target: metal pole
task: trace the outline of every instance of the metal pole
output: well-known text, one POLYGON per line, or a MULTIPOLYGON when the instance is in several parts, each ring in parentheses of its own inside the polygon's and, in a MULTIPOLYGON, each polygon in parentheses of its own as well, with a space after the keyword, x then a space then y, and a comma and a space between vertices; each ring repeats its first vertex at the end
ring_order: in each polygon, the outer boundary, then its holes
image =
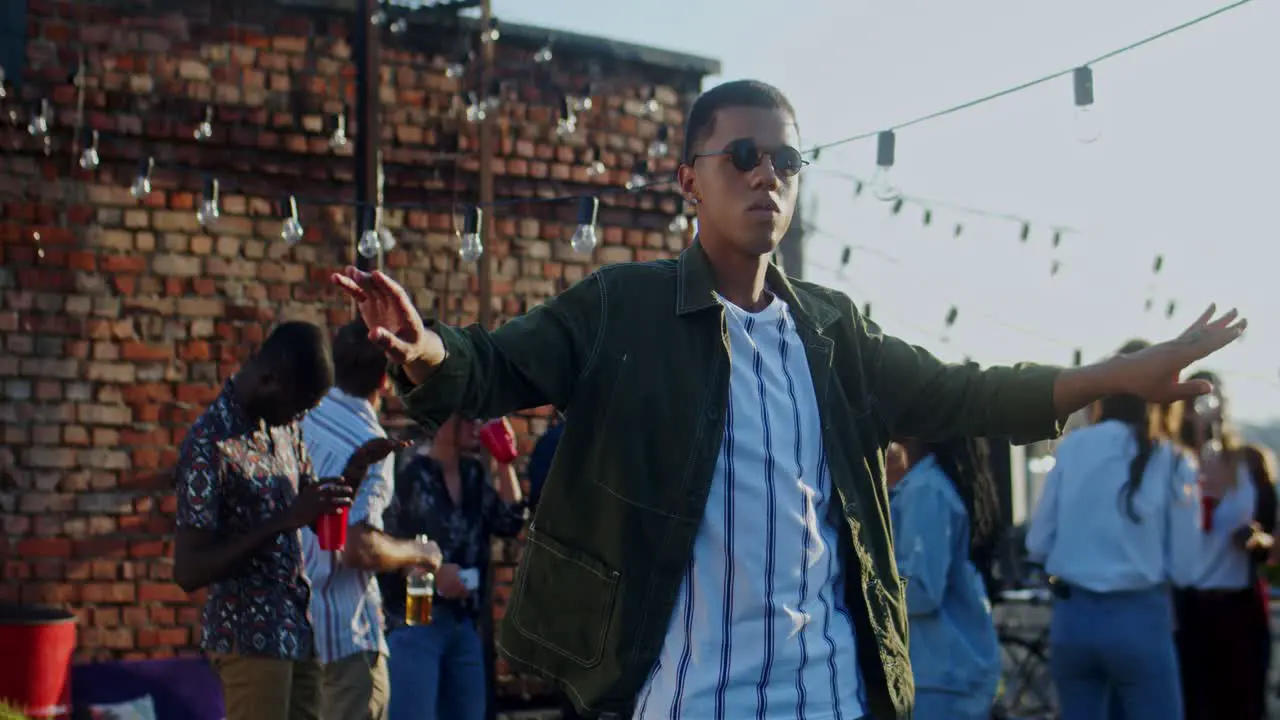
MULTIPOLYGON (((492 329, 492 265, 490 256, 493 246, 495 219, 492 215, 494 192, 492 167, 494 154, 494 112, 489 110, 481 124, 479 150, 479 201, 488 215, 481 228, 484 252, 478 260, 479 324, 484 330, 492 329)), ((489 552, 484 595, 482 599, 483 615, 481 629, 485 653, 486 686, 490 689, 486 694, 486 720, 496 720, 496 650, 493 608, 495 574, 494 565, 495 558, 489 552)), ((482 39, 477 56, 479 64, 477 98, 486 98, 493 77, 494 43, 486 39, 492 16, 491 0, 481 0, 480 34, 482 39)))
MULTIPOLYGON (((482 226, 482 238, 484 252, 478 262, 479 324, 486 329, 492 329, 492 265, 490 257, 493 247, 493 230, 495 223, 491 214, 494 197, 493 175, 492 170, 495 144, 494 139, 494 112, 487 112, 480 128, 480 141, 479 200, 488 216, 482 226)), ((478 59, 480 66, 478 96, 482 98, 486 97, 493 77, 494 53, 494 42, 482 41, 479 50, 478 59)), ((490 0, 481 0, 480 32, 483 38, 488 31, 492 15, 490 0)))
MULTIPOLYGON (((353 248, 357 247, 361 235, 367 230, 374 229, 375 215, 371 210, 379 200, 378 173, 378 161, 381 132, 379 110, 380 63, 379 58, 380 25, 375 24, 374 16, 378 9, 376 0, 357 0, 353 44, 356 50, 356 118, 358 130, 355 140, 355 174, 357 207, 353 248)), ((354 251, 357 267, 364 270, 382 267, 382 254, 380 250, 376 258, 367 258, 354 251)))

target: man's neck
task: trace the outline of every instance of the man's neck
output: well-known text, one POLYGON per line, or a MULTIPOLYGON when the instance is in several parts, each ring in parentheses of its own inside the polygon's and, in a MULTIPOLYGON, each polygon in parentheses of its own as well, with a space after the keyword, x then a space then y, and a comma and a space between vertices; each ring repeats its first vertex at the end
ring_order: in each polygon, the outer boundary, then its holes
POLYGON ((250 409, 255 406, 252 400, 256 387, 256 379, 248 372, 242 371, 234 376, 232 380, 232 395, 236 405, 244 418, 252 423, 258 423, 262 420, 250 409))
POLYGON ((702 246, 707 255, 713 270, 716 291, 731 303, 749 312, 755 312, 764 308, 772 300, 766 285, 766 273, 769 263, 768 256, 745 254, 736 249, 727 241, 718 241, 713 239, 710 243, 703 241, 702 246))

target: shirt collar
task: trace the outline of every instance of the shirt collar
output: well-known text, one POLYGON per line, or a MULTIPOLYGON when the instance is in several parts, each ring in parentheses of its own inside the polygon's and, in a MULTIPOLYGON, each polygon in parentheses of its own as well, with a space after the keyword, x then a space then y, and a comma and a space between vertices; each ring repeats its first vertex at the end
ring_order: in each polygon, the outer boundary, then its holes
POLYGON ((326 399, 342 406, 360 417, 372 425, 377 427, 381 426, 377 413, 372 404, 369 400, 349 394, 334 385, 326 395, 326 399))

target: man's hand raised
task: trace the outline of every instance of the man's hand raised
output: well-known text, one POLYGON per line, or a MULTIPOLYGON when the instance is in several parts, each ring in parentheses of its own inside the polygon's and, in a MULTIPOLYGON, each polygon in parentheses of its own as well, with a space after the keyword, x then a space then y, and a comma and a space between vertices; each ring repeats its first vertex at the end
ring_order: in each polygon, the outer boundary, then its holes
POLYGON ((365 272, 350 266, 331 276, 331 281, 355 301, 362 318, 369 329, 369 338, 382 349, 390 361, 403 367, 410 380, 420 384, 445 357, 444 347, 438 336, 425 328, 423 320, 404 288, 380 271, 365 272))
POLYGON ((1247 323, 1234 309, 1214 319, 1216 307, 1211 304, 1202 315, 1178 337, 1116 359, 1113 378, 1116 392, 1138 396, 1155 403, 1166 403, 1193 398, 1211 391, 1213 385, 1202 379, 1182 381, 1179 375, 1190 365, 1216 352, 1239 338, 1247 327, 1247 323))

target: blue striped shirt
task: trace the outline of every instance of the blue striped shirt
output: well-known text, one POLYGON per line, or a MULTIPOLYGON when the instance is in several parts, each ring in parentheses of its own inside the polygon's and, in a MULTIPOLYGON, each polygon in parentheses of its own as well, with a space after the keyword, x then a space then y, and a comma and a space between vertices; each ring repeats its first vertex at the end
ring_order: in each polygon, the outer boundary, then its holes
MULTIPOLYGON (((340 553, 321 551, 316 535, 309 529, 302 529, 302 544, 307 574, 312 587, 310 609, 318 657, 322 663, 331 663, 359 652, 388 652, 384 637, 381 596, 374 573, 349 567, 342 563, 340 553)), ((304 440, 314 465, 316 477, 340 477, 352 452, 367 441, 386 436, 373 407, 367 400, 349 395, 334 387, 315 409, 306 415, 302 422, 304 440)), ((349 514, 349 526, 364 524, 382 531, 383 514, 392 497, 394 489, 393 462, 390 458, 373 466, 357 493, 349 514)))
POLYGON ((786 304, 776 297, 766 309, 750 314, 722 300, 730 345, 731 379, 724 435, 701 526, 658 661, 640 694, 635 720, 702 718, 710 720, 856 720, 866 713, 852 620, 843 602, 843 581, 838 555, 838 530, 826 521, 832 488, 822 437, 818 406, 804 348, 786 304))

